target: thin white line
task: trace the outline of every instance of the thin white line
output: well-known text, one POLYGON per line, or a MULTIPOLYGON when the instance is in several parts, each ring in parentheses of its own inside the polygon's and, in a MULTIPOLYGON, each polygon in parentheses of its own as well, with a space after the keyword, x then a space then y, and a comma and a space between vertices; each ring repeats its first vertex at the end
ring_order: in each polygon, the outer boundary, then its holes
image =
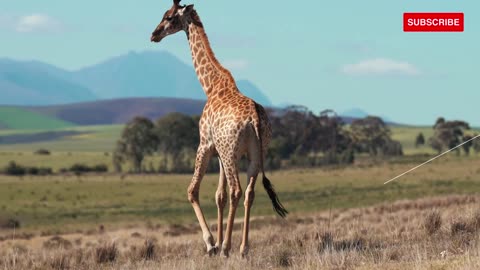
POLYGON ((419 165, 397 176, 385 182, 384 184, 388 184, 388 183, 393 181, 414 170, 442 156, 458 148, 467 143, 476 139, 480 137, 480 135, 478 135, 460 144, 449 150, 438 155, 419 165))

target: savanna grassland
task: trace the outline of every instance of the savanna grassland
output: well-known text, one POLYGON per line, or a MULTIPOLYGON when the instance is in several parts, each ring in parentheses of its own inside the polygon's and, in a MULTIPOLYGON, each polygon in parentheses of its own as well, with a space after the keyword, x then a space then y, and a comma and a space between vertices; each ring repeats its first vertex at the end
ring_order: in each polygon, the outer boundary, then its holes
MULTIPOLYGON (((158 223, 192 223, 196 220, 186 199, 186 189, 190 180, 190 175, 110 175, 48 176, 0 177, 0 209, 4 216, 15 217, 21 220, 23 229, 35 229, 48 227, 54 230, 68 230, 70 226, 86 226, 122 222, 130 222, 143 224, 148 221, 158 223)), ((410 168, 411 164, 351 167, 339 169, 301 169, 272 172, 270 176, 284 203, 292 213, 305 213, 334 208, 348 208, 373 204, 401 199, 448 194, 468 194, 480 192, 480 168, 476 159, 458 158, 451 157, 424 168, 388 185, 383 185, 384 181, 410 168)), ((214 196, 218 181, 218 175, 212 174, 206 176, 202 184, 200 198, 207 215, 213 218, 216 211, 214 196)), ((253 215, 273 215, 267 196, 259 184, 253 215)))
POLYGON ((128 226, 121 229, 109 230, 100 225, 97 230, 81 231, 66 234, 40 235, 19 234, 0 241, 0 267, 6 269, 282 269, 478 269, 480 262, 479 230, 480 216, 478 210, 479 196, 448 195, 442 197, 414 200, 405 200, 368 207, 344 209, 335 209, 307 214, 292 214, 287 220, 271 217, 254 217, 252 224, 250 254, 243 259, 237 251, 240 240, 241 224, 237 222, 233 234, 234 251, 228 259, 218 256, 208 257, 196 225, 170 225, 128 226))
MULTIPOLYGON (((247 258, 240 258, 239 250, 243 208, 240 204, 234 231, 232 256, 228 259, 206 256, 200 230, 185 194, 191 175, 153 174, 58 174, 46 176, 0 176, 0 269, 284 269, 480 269, 480 157, 473 154, 468 157, 450 154, 387 185, 382 184, 387 180, 411 168, 429 157, 415 154, 434 153, 426 147, 414 148, 414 137, 421 131, 428 137, 429 128, 404 128, 393 128, 393 138, 402 142, 407 157, 373 162, 360 157, 354 166, 280 170, 268 173, 284 205, 291 213, 285 221, 275 216, 270 203, 261 185, 257 185, 257 194, 252 212, 251 252, 247 258)), ((53 142, 0 145, 0 167, 12 160, 26 166, 50 166, 55 171, 79 162, 91 165, 105 163, 111 168, 111 151, 121 127, 75 127, 79 133, 53 142), (34 151, 41 148, 50 149, 51 155, 35 155, 34 151)), ((201 187, 200 198, 207 219, 215 232, 216 207, 214 197, 218 179, 218 174, 208 174, 201 187)), ((5 136, 12 131, 2 131, 5 136)), ((26 130, 22 134, 34 132, 26 130)))

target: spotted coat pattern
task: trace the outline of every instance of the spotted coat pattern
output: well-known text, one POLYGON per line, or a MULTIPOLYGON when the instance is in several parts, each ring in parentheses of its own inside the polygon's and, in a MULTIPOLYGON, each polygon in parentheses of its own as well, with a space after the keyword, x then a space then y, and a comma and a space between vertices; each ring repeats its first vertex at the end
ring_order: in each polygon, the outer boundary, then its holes
POLYGON ((260 171, 263 171, 263 161, 271 135, 271 128, 266 112, 263 107, 241 93, 238 89, 231 73, 219 63, 213 52, 201 21, 193 6, 180 6, 178 1, 174 1, 172 8, 166 12, 162 21, 152 34, 151 40, 158 42, 166 36, 182 30, 186 32, 191 51, 192 59, 197 76, 207 97, 207 101, 199 123, 200 141, 197 152, 194 173, 191 183, 188 188, 188 198, 193 207, 202 229, 203 235, 209 254, 215 253, 221 249, 223 255, 228 256, 231 248, 231 237, 235 212, 242 193, 241 182, 239 178, 237 166, 239 159, 246 154, 250 162, 247 174, 247 185, 245 193, 245 212, 244 227, 241 248, 242 255, 246 255, 248 251, 248 234, 250 210, 253 203, 255 182, 260 171), (210 160, 213 155, 218 155, 220 166, 220 172, 219 183, 215 198, 218 209, 217 229, 218 228, 217 242, 215 243, 200 206, 199 196, 200 184, 210 160), (225 237, 223 233, 223 211, 229 198, 230 204, 225 237), (227 186, 230 194, 227 199, 227 186))

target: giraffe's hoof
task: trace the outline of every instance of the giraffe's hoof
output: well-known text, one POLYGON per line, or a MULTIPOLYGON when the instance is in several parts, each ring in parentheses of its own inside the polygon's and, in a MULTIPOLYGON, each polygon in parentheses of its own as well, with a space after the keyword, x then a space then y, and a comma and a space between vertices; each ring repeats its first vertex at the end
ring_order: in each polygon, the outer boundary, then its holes
POLYGON ((248 254, 249 250, 249 247, 247 246, 241 246, 240 250, 242 258, 246 258, 248 254))
POLYGON ((209 247, 207 250, 207 252, 210 257, 217 254, 219 250, 217 246, 211 246, 213 247, 209 247))
POLYGON ((222 250, 222 244, 218 244, 218 242, 214 247, 217 251, 217 253, 220 253, 218 252, 222 250))
POLYGON ((230 257, 229 256, 229 250, 225 249, 226 248, 222 248, 221 253, 222 256, 226 258, 230 257))

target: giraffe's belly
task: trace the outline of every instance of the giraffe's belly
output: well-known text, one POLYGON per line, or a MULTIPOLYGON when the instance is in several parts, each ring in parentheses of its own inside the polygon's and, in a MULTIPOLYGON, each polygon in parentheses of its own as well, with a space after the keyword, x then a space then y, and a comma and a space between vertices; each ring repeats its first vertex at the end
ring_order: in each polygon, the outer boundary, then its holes
POLYGON ((211 128, 211 140, 216 151, 220 155, 231 156, 237 159, 241 158, 245 154, 247 154, 249 148, 249 144, 257 141, 253 127, 250 122, 245 122, 240 124, 232 125, 220 128, 211 128))

